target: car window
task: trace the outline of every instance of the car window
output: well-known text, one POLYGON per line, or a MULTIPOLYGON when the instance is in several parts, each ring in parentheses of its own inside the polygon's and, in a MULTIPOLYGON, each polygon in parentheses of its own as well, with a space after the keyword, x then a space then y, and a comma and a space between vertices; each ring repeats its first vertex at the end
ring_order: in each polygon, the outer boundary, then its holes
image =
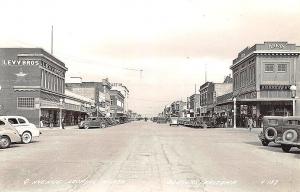
POLYGON ((18 122, 16 118, 9 118, 8 121, 12 124, 18 124, 18 122))
POLYGON ((274 125, 278 125, 278 120, 276 119, 269 119, 268 122, 269 124, 274 125))
POLYGON ((291 125, 300 125, 300 121, 298 120, 288 120, 288 124, 291 125))
POLYGON ((24 119, 20 118, 18 118, 19 123, 22 124, 26 124, 26 121, 24 119))
POLYGON ((4 122, 0 120, 0 126, 2 125, 6 125, 5 124, 4 122))

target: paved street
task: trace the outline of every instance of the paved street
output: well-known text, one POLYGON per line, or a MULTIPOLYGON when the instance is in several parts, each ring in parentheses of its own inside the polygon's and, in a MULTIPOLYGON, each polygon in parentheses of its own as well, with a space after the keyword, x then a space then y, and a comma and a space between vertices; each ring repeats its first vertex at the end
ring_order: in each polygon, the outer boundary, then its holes
POLYGON ((300 149, 294 149, 288 154, 282 152, 281 148, 274 144, 269 147, 262 147, 257 138, 258 129, 250 133, 244 129, 195 129, 183 127, 171 127, 165 124, 158 124, 150 122, 134 122, 103 129, 81 130, 77 129, 55 130, 44 130, 42 135, 37 142, 26 145, 21 144, 15 145, 8 149, 0 150, 0 187, 2 192, 23 191, 48 191, 109 192, 128 191, 149 192, 166 191, 170 192, 201 191, 265 191, 300 191, 300 149))

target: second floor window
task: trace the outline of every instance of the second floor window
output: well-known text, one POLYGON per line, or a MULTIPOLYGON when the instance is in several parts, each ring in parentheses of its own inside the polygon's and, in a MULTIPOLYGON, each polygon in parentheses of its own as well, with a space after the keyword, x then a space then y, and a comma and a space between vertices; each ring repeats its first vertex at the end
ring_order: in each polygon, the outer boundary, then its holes
POLYGON ((277 68, 278 66, 277 71, 280 72, 286 72, 287 70, 287 65, 285 64, 278 64, 277 68))
POLYGON ((274 64, 265 64, 265 72, 274 72, 274 64))

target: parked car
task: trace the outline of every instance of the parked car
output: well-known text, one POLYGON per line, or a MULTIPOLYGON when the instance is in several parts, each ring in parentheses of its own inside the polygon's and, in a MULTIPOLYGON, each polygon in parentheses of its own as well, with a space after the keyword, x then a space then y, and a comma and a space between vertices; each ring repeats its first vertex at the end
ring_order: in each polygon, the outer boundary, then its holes
POLYGON ((2 118, 0 118, 0 148, 2 149, 10 147, 11 143, 19 143, 21 142, 21 138, 18 132, 15 127, 11 125, 8 121, 2 118))
POLYGON ((86 129, 100 127, 100 128, 104 128, 108 126, 108 124, 104 117, 89 117, 87 120, 83 121, 81 121, 79 125, 79 129, 83 129, 82 128, 86 129))
MULTIPOLYGON (((300 118, 300 117, 290 116, 282 117, 284 116, 267 116, 263 117, 263 130, 258 136, 263 146, 268 146, 269 143, 272 142, 278 143, 278 139, 283 137, 284 132, 286 132, 288 130, 297 128, 298 126, 292 123, 296 123, 300 118)), ((289 132, 285 133, 286 134, 289 132)))
POLYGON ((179 125, 178 119, 179 121, 178 117, 170 117, 170 126, 175 125, 179 126, 177 125, 179 125))
POLYGON ((38 137, 39 137, 40 133, 39 129, 33 124, 28 121, 25 117, 19 116, 0 116, 0 118, 4 119, 11 123, 16 129, 20 135, 22 140, 22 143, 27 144, 31 142, 32 142, 32 140, 38 137))
POLYGON ((300 149, 300 117, 294 116, 292 117, 284 118, 283 121, 283 127, 282 134, 278 134, 276 140, 275 138, 275 142, 281 144, 281 147, 284 152, 289 152, 292 147, 296 147, 300 149))

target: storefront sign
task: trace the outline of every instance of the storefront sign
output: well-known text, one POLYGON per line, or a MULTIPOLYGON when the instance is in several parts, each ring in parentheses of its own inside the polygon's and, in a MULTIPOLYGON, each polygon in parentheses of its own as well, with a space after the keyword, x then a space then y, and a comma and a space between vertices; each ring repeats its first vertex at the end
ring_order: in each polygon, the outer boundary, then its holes
POLYGON ((290 85, 260 85, 260 89, 263 90, 288 90, 290 89, 290 85))
POLYGON ((278 43, 271 43, 268 45, 269 49, 284 49, 286 46, 286 44, 278 43))
POLYGON ((11 66, 36 66, 40 64, 38 60, 3 60, 2 63, 2 65, 11 66))

